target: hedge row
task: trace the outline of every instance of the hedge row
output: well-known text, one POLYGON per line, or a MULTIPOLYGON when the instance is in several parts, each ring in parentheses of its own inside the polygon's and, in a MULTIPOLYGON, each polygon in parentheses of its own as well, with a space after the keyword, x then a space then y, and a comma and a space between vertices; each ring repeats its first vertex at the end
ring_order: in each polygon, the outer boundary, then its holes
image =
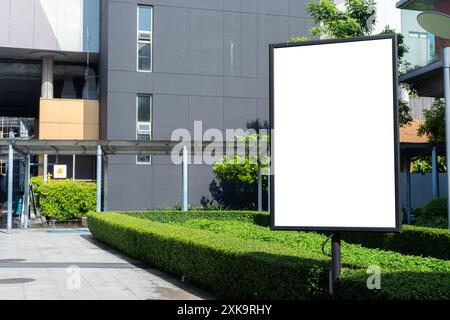
POLYGON ((204 219, 219 220, 229 220, 247 222, 262 226, 270 226, 270 216, 267 212, 247 211, 186 211, 188 212, 165 210, 156 210, 154 211, 137 211, 123 212, 126 214, 136 217, 153 220, 165 223, 170 222, 184 222, 200 218, 204 219))
POLYGON ((183 277, 187 280, 210 292, 218 298, 263 299, 311 299, 326 298, 328 282, 328 262, 324 259, 311 258, 307 252, 301 253, 296 250, 286 250, 281 246, 245 240, 193 229, 141 219, 118 213, 93 213, 88 215, 88 225, 93 235, 98 239, 133 257, 151 264, 165 271, 183 277))
MULTIPOLYGON (((195 220, 187 222, 190 226, 182 226, 171 223, 162 223, 118 213, 93 213, 88 216, 89 227, 95 237, 129 255, 149 263, 165 271, 181 276, 210 292, 218 298, 247 299, 327 299, 329 260, 318 250, 312 250, 305 237, 304 246, 290 246, 283 242, 264 241, 232 235, 223 228, 212 232, 208 227, 201 229, 193 225, 203 223, 195 220)), ((450 270, 448 262, 416 257, 406 257, 401 263, 405 270, 396 269, 395 264, 382 270, 382 290, 368 290, 366 286, 367 275, 359 263, 353 261, 347 262, 343 265, 339 298, 344 299, 450 299, 450 286, 447 281, 450 270)), ((234 221, 219 221, 215 223, 232 224, 231 228, 237 229, 251 223, 234 221)), ((366 257, 375 254, 378 250, 359 248, 366 253, 366 257)), ((317 238, 321 235, 309 233, 317 238)), ((207 225, 213 221, 204 220, 207 225)), ((395 253, 390 254, 400 256, 395 253)))
MULTIPOLYGON (((450 260, 450 230, 404 225, 402 233, 391 234, 383 233, 351 232, 343 233, 342 239, 350 243, 360 244, 369 248, 377 248, 399 252, 399 253, 450 260)), ((191 211, 187 212, 173 211, 149 211, 145 212, 133 212, 127 213, 133 216, 163 222, 183 222, 195 219, 230 220, 234 220, 246 222, 251 222, 261 226, 269 226, 270 222, 270 217, 268 213, 249 211, 191 211)))
POLYGON ((42 177, 35 177, 30 180, 37 199, 37 204, 39 207, 42 214, 49 218, 60 220, 76 219, 86 214, 87 212, 95 210, 96 206, 96 183, 89 182, 75 181, 70 179, 58 181, 56 180, 50 180, 45 184, 42 177))
POLYGON ((351 243, 357 243, 369 248, 377 248, 399 252, 405 254, 433 257, 446 260, 450 260, 450 231, 445 229, 415 226, 403 225, 402 232, 394 234, 382 233, 347 232, 342 235, 342 239, 351 243))

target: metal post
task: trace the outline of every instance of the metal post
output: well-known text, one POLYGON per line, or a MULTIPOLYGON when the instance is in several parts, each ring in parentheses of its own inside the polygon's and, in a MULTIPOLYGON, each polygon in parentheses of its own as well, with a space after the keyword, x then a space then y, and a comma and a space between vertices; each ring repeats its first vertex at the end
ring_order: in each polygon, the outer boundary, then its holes
POLYGON ((182 211, 188 211, 188 157, 187 148, 185 145, 183 148, 183 153, 182 174, 182 211))
POLYGON ((48 173, 48 155, 46 154, 44 154, 44 162, 43 175, 44 183, 47 183, 48 173))
MULTIPOLYGON (((449 163, 450 165, 450 103, 450 47, 446 47, 448 48, 444 48, 442 56, 443 56, 443 63, 444 83, 445 109, 445 116, 446 138, 446 156, 447 168, 450 168, 449 163)), ((450 191, 450 174, 448 169, 447 172, 447 198, 450 199, 449 193, 450 191)), ((450 230, 450 201, 448 201, 448 227, 450 230)))
POLYGON ((412 201, 411 194, 411 165, 409 157, 408 156, 406 163, 406 181, 407 187, 406 204, 407 224, 411 224, 411 218, 412 208, 411 199, 412 201))
POLYGON ((102 177, 102 149, 100 145, 98 145, 97 150, 97 174, 96 181, 97 185, 96 192, 96 210, 97 212, 101 212, 101 197, 102 177))
POLYGON ((439 193, 438 186, 438 168, 436 147, 437 146, 433 145, 432 150, 432 157, 431 155, 432 161, 432 196, 433 198, 437 198, 439 196, 438 193, 439 193))
POLYGON ((104 163, 104 172, 103 191, 103 211, 108 211, 108 160, 106 156, 104 163))
POLYGON ((262 179, 261 164, 259 160, 258 161, 258 211, 263 211, 262 196, 263 198, 262 185, 262 179))
POLYGON ((24 207, 24 211, 23 228, 26 229, 28 228, 28 224, 29 206, 29 201, 30 181, 30 156, 28 153, 25 157, 25 179, 24 188, 25 186, 24 195, 24 204, 23 202, 24 207))
POLYGON ((270 214, 271 210, 271 164, 270 157, 269 155, 269 160, 267 164, 267 196, 268 194, 267 201, 267 210, 270 214))
POLYGON ((332 234, 332 264, 330 276, 330 295, 333 300, 336 298, 336 292, 339 281, 340 272, 341 264, 341 236, 339 232, 337 232, 332 234))
POLYGON ((13 186, 13 163, 14 159, 13 152, 14 154, 13 147, 10 143, 9 147, 8 158, 8 189, 7 202, 8 200, 7 207, 7 232, 9 235, 12 231, 12 218, 13 186))
POLYGON ((72 168, 72 180, 75 180, 76 168, 75 170, 76 164, 76 155, 73 155, 72 168))

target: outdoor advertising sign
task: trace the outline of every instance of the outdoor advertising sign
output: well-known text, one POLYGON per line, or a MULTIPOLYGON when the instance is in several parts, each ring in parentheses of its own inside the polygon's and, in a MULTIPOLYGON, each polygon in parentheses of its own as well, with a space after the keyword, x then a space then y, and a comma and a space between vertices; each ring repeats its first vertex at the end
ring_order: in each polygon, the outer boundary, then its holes
POLYGON ((317 230, 383 231, 394 232, 400 230, 400 212, 398 196, 399 153, 397 83, 397 43, 395 35, 387 35, 352 39, 326 40, 271 45, 271 73, 270 116, 273 142, 271 152, 273 177, 271 187, 272 229, 317 230))

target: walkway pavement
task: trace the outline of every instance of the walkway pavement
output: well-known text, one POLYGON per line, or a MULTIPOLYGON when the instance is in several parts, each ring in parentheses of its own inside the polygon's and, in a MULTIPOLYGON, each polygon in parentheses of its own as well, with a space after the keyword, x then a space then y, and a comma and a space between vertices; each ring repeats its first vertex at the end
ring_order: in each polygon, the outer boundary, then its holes
POLYGON ((4 229, 0 231, 0 300, 9 299, 21 300, 52 299, 64 300, 101 299, 115 300, 130 299, 185 299, 192 300, 213 298, 207 294, 195 289, 178 279, 144 265, 123 255, 96 241, 87 229, 65 229, 70 232, 58 232, 54 229, 46 230, 14 230, 13 234, 7 235, 4 229))

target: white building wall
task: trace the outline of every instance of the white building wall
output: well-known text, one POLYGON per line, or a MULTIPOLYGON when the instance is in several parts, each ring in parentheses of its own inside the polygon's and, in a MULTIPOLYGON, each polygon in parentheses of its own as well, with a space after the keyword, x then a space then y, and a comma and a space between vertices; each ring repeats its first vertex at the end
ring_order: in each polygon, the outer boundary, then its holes
POLYGON ((0 47, 26 48, 32 49, 82 52, 87 50, 87 38, 85 34, 89 28, 90 37, 89 46, 90 52, 98 52, 99 12, 99 0, 0 0, 0 47))

